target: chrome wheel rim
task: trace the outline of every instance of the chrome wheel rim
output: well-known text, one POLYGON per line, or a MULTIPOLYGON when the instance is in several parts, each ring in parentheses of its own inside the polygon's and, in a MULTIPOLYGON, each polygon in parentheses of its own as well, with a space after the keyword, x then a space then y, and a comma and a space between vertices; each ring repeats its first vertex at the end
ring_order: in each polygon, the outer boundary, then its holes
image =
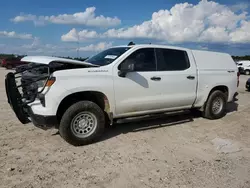
POLYGON ((223 107, 223 102, 222 98, 218 97, 214 99, 212 106, 212 110, 213 114, 218 114, 222 111, 223 107))
POLYGON ((80 138, 84 138, 88 137, 94 133, 97 127, 97 119, 95 115, 93 113, 89 112, 81 112, 75 116, 71 122, 71 130, 74 135, 80 138))

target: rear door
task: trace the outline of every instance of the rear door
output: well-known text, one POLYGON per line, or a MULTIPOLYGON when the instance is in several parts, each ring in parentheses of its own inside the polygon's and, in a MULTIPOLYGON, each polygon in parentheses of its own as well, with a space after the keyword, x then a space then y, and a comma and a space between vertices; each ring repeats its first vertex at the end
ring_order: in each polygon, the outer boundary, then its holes
POLYGON ((184 50, 171 49, 165 48, 156 48, 157 64, 157 77, 161 77, 161 86, 160 88, 161 98, 164 98, 164 101, 162 101, 164 104, 166 109, 175 109, 190 108, 194 102, 196 98, 197 77, 196 72, 196 66, 192 60, 191 53, 184 50))

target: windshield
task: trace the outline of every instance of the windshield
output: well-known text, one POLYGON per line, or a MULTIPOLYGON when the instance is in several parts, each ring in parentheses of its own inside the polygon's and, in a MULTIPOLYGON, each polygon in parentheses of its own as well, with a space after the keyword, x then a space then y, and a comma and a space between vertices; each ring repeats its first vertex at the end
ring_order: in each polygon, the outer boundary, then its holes
POLYGON ((120 56, 128 50, 131 48, 129 47, 118 47, 114 48, 110 48, 101 52, 96 55, 93 56, 86 60, 84 61, 86 62, 97 65, 102 66, 107 65, 111 63, 120 56))

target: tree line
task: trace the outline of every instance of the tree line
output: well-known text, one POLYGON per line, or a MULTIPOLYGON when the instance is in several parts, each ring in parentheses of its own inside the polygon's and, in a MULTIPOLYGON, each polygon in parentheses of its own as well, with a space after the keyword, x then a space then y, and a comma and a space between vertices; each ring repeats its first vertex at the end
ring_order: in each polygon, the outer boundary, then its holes
POLYGON ((250 60, 250 55, 245 55, 247 56, 232 56, 232 58, 236 61, 249 60, 250 60))

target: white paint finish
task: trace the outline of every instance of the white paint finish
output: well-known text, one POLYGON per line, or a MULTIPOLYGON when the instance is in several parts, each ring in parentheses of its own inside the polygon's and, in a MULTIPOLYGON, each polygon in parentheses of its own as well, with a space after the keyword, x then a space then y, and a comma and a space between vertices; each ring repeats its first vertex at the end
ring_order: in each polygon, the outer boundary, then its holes
POLYGON ((237 66, 240 67, 245 67, 250 66, 250 61, 248 60, 243 60, 245 61, 241 61, 237 62, 237 66))
POLYGON ((243 68, 243 70, 250 70, 250 61, 240 61, 242 62, 238 62, 238 67, 243 68))
POLYGON ((93 64, 81 61, 64 58, 62 58, 47 56, 26 56, 21 59, 21 61, 26 62, 34 63, 45 64, 47 65, 51 63, 52 62, 70 63, 74 64, 85 65, 96 66, 94 65, 93 64))
POLYGON ((125 113, 132 113, 140 111, 151 110, 159 109, 164 107, 163 100, 164 102, 164 96, 161 95, 159 89, 162 86, 160 81, 153 81, 149 79, 157 74, 154 72, 134 72, 128 73, 126 77, 122 78, 117 75, 119 71, 114 71, 114 87, 116 103, 115 102, 116 110, 115 114, 119 116, 125 113))
MULTIPOLYGON (((137 114, 141 112, 147 112, 151 110, 156 111, 179 109, 183 109, 190 108, 194 102, 196 97, 196 91, 197 81, 196 68, 194 60, 193 61, 191 50, 186 50, 190 58, 190 68, 184 71, 163 71, 141 72, 136 72, 128 73, 126 77, 124 78, 118 76, 118 71, 117 67, 125 58, 121 59, 114 67, 113 71, 114 79, 114 87, 116 102, 116 111, 115 115, 120 116, 124 116, 128 114, 133 115, 137 114), (159 81, 153 81, 149 78, 154 77, 159 77, 162 79, 159 81), (193 80, 187 79, 187 76, 193 76, 196 78, 193 80)), ((138 46, 129 52, 132 53, 140 48, 142 48, 145 46, 138 46)))
MULTIPOLYGON (((152 45, 135 45, 118 58, 111 64, 106 66, 88 68, 65 70, 58 71, 52 74, 56 77, 56 82, 46 94, 46 108, 42 107, 38 103, 32 107, 35 113, 43 115, 55 115, 61 101, 67 96, 76 92, 91 91, 96 91, 101 92, 107 96, 110 104, 110 109, 113 113, 114 117, 127 117, 135 115, 184 109, 190 108, 193 104, 197 107, 202 106, 205 102, 211 89, 219 85, 223 85, 229 87, 229 97, 228 101, 232 100, 234 94, 237 90, 237 66, 228 54, 200 51, 168 46, 152 45), (187 51, 190 62, 190 68, 184 71, 131 72, 127 74, 125 78, 119 77, 117 67, 126 57, 134 51, 144 47, 161 48, 178 49, 187 51), (152 81, 150 78, 154 76, 161 77, 161 81, 152 81), (187 79, 188 75, 195 76, 194 80, 187 79)), ((43 63, 53 61, 52 58, 44 59, 34 57, 33 62, 43 63)), ((75 61, 71 61, 73 64, 75 61)))
POLYGON ((198 70, 226 70, 224 71, 231 70, 237 70, 237 66, 230 55, 225 53, 213 52, 209 51, 193 50, 192 50, 195 60, 196 61, 198 70))
POLYGON ((229 91, 228 101, 232 100, 234 95, 237 90, 237 74, 238 70, 237 66, 229 54, 214 52, 200 51, 196 50, 192 50, 193 55, 196 63, 197 64, 198 78, 197 99, 195 103, 196 108, 197 107, 201 107, 203 105, 212 89, 217 86, 227 86, 229 91))
MULTIPOLYGON (((187 49, 181 49, 187 52, 189 58, 190 66, 188 69, 181 71, 159 71, 155 74, 158 76, 162 78, 160 85, 158 89, 159 90, 161 95, 164 99, 162 102, 166 105, 163 107, 168 109, 177 108, 191 108, 196 98, 196 89, 198 80, 195 62, 192 55, 191 51, 187 49), (195 79, 191 80, 187 78, 189 76, 193 76, 194 78, 195 79)), ((169 49, 169 46, 165 48, 169 49)))

